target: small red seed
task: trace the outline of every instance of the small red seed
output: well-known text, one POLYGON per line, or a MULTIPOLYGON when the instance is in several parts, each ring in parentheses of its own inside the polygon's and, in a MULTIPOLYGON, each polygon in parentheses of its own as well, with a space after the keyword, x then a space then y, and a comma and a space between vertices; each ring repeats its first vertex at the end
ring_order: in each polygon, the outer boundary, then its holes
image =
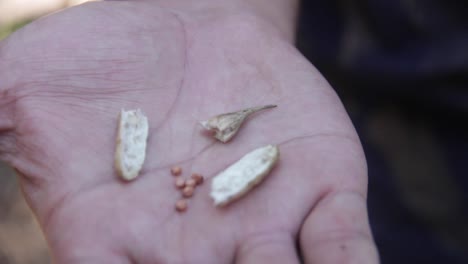
POLYGON ((196 181, 193 179, 188 179, 185 181, 185 185, 187 186, 194 187, 196 185, 196 181))
POLYGON ((182 191, 183 196, 187 198, 193 196, 194 190, 194 188, 190 186, 186 186, 182 191))
POLYGON ((184 188, 186 183, 186 181, 185 180, 181 178, 177 178, 175 181, 175 186, 180 189, 184 188))
POLYGON ((182 172, 182 171, 181 167, 177 166, 175 166, 171 168, 171 174, 174 176, 179 176, 182 172))
POLYGON ((186 211, 188 206, 187 204, 187 200, 183 199, 180 199, 182 200, 178 200, 175 204, 175 207, 177 211, 181 212, 186 211))
POLYGON ((193 173, 191 177, 193 178, 191 179, 194 179, 197 185, 199 185, 203 183, 204 181, 204 177, 201 175, 197 173, 193 173))

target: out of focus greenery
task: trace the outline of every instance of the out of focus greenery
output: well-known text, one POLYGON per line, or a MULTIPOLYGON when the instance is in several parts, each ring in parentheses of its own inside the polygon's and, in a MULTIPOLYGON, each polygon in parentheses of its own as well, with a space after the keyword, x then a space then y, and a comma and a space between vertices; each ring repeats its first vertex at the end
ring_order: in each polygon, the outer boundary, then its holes
POLYGON ((27 20, 23 21, 9 25, 4 26, 0 26, 0 40, 4 39, 5 38, 10 34, 15 31, 29 23, 34 20, 27 20))

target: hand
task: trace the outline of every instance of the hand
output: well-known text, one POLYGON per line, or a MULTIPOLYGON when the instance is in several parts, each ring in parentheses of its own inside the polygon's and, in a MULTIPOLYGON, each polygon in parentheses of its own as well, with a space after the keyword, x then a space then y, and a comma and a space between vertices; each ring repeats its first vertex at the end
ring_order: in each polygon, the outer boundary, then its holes
POLYGON ((366 165, 358 138, 337 96, 322 77, 274 27, 251 14, 171 10, 148 3, 105 2, 84 5, 36 21, 0 44, 0 78, 4 86, 0 87, 0 157, 15 167, 21 176, 22 188, 48 240, 54 260, 58 263, 294 263, 300 262, 295 244, 297 239, 305 263, 377 263, 377 255, 368 225, 366 211, 366 165), (209 197, 209 179, 251 150, 267 144, 278 144, 282 153, 279 164, 261 185, 239 201, 223 209, 215 208, 209 197), (122 109, 141 108, 149 117, 150 129, 146 161, 139 179, 126 183, 117 178, 113 163, 118 112, 122 109), (264 104, 278 104, 277 108, 259 113, 244 124, 237 136, 229 144, 222 144, 202 133, 197 121, 225 112, 264 104), (195 171, 209 178, 195 193, 185 213, 174 211, 174 203, 181 197, 168 170, 173 165, 181 165, 186 176, 195 171))

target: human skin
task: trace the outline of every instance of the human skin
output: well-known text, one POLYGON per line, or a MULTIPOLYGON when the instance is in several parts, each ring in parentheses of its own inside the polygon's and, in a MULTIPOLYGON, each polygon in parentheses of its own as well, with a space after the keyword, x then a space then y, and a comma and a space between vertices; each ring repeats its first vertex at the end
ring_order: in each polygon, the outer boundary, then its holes
POLYGON ((0 157, 17 170, 26 199, 35 214, 46 237, 55 263, 378 263, 378 257, 368 224, 366 207, 367 169, 359 139, 338 97, 321 75, 294 47, 294 6, 278 0, 269 2, 260 0, 251 5, 235 1, 229 5, 199 1, 200 5, 190 5, 183 1, 105 2, 87 4, 48 16, 32 23, 0 43, 0 157), (211 178, 249 151, 268 144, 278 144, 281 152, 280 162, 263 183, 246 196, 225 208, 215 208, 208 195, 211 178), (148 116, 150 127, 146 161, 139 178, 131 182, 124 182, 117 177, 113 164, 118 113, 122 109, 140 108, 148 116), (263 104, 278 104, 276 108, 257 114, 247 121, 232 141, 222 144, 203 132, 197 121, 222 113, 263 104), (196 189, 185 213, 176 212, 174 206, 180 195, 169 172, 172 165, 181 165, 185 177, 196 171, 207 177, 205 183, 196 189))

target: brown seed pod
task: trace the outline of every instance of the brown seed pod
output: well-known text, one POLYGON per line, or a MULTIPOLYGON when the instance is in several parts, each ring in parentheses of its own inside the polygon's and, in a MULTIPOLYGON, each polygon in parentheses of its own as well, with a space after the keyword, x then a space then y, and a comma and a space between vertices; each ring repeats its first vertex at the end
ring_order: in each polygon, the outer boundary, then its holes
POLYGON ((225 143, 232 139, 239 129, 247 117, 248 117, 252 114, 262 110, 276 107, 276 105, 264 105, 266 106, 261 106, 249 108, 241 110, 234 112, 221 114, 213 117, 205 121, 199 123, 206 129, 214 132, 214 137, 220 141, 225 143))

